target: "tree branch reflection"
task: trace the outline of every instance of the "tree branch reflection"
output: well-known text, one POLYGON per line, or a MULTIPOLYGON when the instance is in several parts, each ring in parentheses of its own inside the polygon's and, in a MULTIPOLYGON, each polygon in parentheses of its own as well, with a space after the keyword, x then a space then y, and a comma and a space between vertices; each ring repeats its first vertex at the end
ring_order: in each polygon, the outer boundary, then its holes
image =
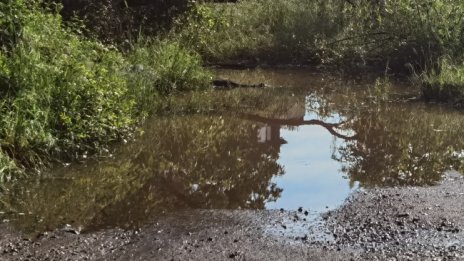
POLYGON ((297 126, 311 125, 315 125, 320 126, 324 128, 328 131, 334 136, 341 139, 346 140, 357 140, 357 135, 350 136, 338 133, 335 129, 341 126, 347 122, 345 121, 338 123, 329 123, 319 120, 314 119, 310 120, 304 120, 303 118, 293 119, 286 119, 268 118, 257 115, 247 114, 241 114, 241 117, 245 119, 268 124, 273 125, 297 126))

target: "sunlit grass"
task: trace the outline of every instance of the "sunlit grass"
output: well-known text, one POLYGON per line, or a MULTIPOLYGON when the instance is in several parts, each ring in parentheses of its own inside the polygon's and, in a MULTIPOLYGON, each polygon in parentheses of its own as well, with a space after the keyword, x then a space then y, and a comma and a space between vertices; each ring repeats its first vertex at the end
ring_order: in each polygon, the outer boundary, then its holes
POLYGON ((429 73, 422 76, 422 89, 425 97, 429 99, 453 103, 462 107, 464 100, 464 65, 460 64, 456 64, 447 59, 443 59, 440 63, 439 70, 433 70, 429 73))
MULTIPOLYGON (((39 170, 52 161, 61 160, 73 160, 79 156, 97 153, 103 148, 131 134, 134 128, 150 113, 162 96, 178 92, 203 89, 208 87, 211 77, 210 73, 202 67, 202 61, 198 54, 183 47, 178 42, 167 40, 148 40, 136 45, 127 53, 123 53, 113 46, 103 44, 96 40, 88 39, 75 32, 73 27, 65 26, 59 14, 54 10, 42 6, 40 1, 27 2, 20 0, 16 0, 8 4, 0 4, 0 13, 7 14, 5 19, 0 20, 0 26, 6 29, 0 32, 0 93, 2 97, 0 105, 0 135, 2 158, 0 167, 1 173, 9 172, 12 166, 28 170, 39 170)), ((9 173, 1 175, 5 177, 10 177, 9 173)))

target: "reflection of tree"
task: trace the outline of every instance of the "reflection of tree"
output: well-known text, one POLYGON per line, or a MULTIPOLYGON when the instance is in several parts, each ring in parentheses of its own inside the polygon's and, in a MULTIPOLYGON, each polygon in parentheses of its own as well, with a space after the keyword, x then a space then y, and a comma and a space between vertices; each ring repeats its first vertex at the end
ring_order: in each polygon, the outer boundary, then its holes
MULTIPOLYGON (((280 197, 281 191, 271 180, 274 176, 283 174, 282 168, 277 162, 282 141, 279 133, 281 126, 320 125, 343 142, 334 153, 334 158, 343 164, 343 170, 353 183, 358 181, 363 187, 378 186, 432 184, 440 179, 442 171, 452 166, 459 168, 461 162, 455 152, 464 152, 464 141, 461 137, 464 123, 462 115, 434 108, 426 109, 417 104, 389 103, 369 97, 369 93, 349 88, 338 88, 336 92, 330 84, 305 96, 307 90, 285 89, 263 90, 259 100, 252 99, 240 101, 247 113, 226 117, 190 116, 156 119, 139 139, 116 152, 117 157, 84 166, 74 166, 57 171, 52 175, 22 183, 8 188, 9 192, 0 197, 0 211, 8 211, 26 213, 11 220, 14 225, 27 231, 53 229, 60 224, 69 223, 81 224, 90 229, 106 225, 135 226, 146 222, 152 216, 169 209, 212 208, 264 208, 265 203, 280 197), (263 130, 263 124, 266 128, 265 139, 258 140, 258 130, 263 130), (304 120, 305 110, 315 120, 304 120)), ((305 77, 301 84, 311 81, 305 77)))
MULTIPOLYGON (((0 196, 0 210, 32 214, 15 218, 13 214, 10 222, 23 231, 45 231, 66 223, 79 224, 91 229, 106 225, 132 226, 146 222, 152 215, 167 210, 181 208, 263 208, 266 202, 276 200, 281 195, 281 189, 271 182, 272 177, 283 173, 282 167, 276 163, 281 144, 273 142, 260 143, 256 135, 263 124, 242 120, 233 115, 227 118, 200 116, 161 118, 155 118, 151 125, 145 127, 146 132, 138 140, 123 147, 114 153, 117 157, 95 162, 87 162, 85 166, 74 165, 70 167, 57 170, 41 179, 33 179, 11 187, 8 193, 0 196)), ((244 111, 251 111, 264 115, 283 115, 288 113, 288 107, 300 103, 304 106, 304 96, 292 97, 289 89, 272 90, 260 89, 261 94, 258 98, 245 99, 242 103, 244 111)))
POLYGON ((242 117, 251 120, 258 122, 261 122, 273 125, 280 126, 294 126, 315 125, 320 126, 324 128, 331 134, 335 137, 345 140, 352 140, 356 139, 356 135, 351 136, 342 134, 337 131, 337 127, 338 128, 342 127, 345 122, 335 123, 330 123, 315 119, 309 120, 304 120, 303 118, 299 119, 279 119, 267 118, 256 115, 246 114, 242 114, 242 117))
POLYGON ((33 213, 11 222, 28 231, 37 230, 52 229, 60 224, 76 222, 90 229, 105 225, 133 226, 143 224, 152 216, 166 210, 196 208, 211 209, 263 208, 266 202, 276 200, 282 191, 271 182, 272 177, 283 174, 283 168, 276 162, 280 147, 259 143, 257 139, 259 124, 234 118, 191 116, 166 119, 158 118, 153 125, 146 127, 147 132, 137 141, 121 149, 116 158, 86 167, 82 166, 75 169, 63 169, 63 177, 37 181, 12 188, 11 192, 1 199, 0 206, 8 204, 8 208, 18 212, 33 213))
POLYGON ((461 116, 449 113, 444 115, 438 109, 431 109, 427 110, 419 106, 403 104, 371 104, 372 106, 356 113, 348 127, 357 133, 356 140, 349 141, 339 148, 336 154, 336 158, 345 163, 344 170, 353 182, 358 180, 364 187, 377 186, 410 185, 420 185, 433 184, 441 179, 443 172, 451 168, 460 168, 460 161, 452 152, 457 149, 464 149, 464 142, 461 138, 463 126, 461 116))
POLYGON ((281 190, 269 182, 272 177, 283 173, 282 168, 276 162, 279 153, 275 148, 258 143, 256 134, 259 126, 251 123, 230 118, 225 119, 214 117, 199 117, 191 118, 183 117, 175 120, 158 120, 157 125, 144 141, 144 147, 138 155, 133 158, 138 175, 149 177, 143 187, 123 200, 110 205, 92 223, 95 225, 103 223, 112 223, 123 224, 129 222, 142 222, 144 218, 168 209, 187 208, 235 209, 240 208, 264 208, 265 202, 277 199, 280 195, 281 190), (117 215, 122 209, 126 215, 117 215))

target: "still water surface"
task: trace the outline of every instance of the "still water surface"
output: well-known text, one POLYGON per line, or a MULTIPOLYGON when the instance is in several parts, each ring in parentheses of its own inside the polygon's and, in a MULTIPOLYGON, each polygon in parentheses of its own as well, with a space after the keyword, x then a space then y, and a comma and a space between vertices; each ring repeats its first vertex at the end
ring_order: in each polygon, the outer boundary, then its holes
POLYGON ((144 133, 133 142, 116 149, 113 157, 83 164, 57 168, 37 178, 25 181, 10 188, 0 199, 0 220, 7 221, 15 227, 26 232, 38 232, 59 227, 65 224, 81 226, 87 231, 111 227, 138 227, 148 223, 161 213, 190 209, 296 209, 300 207, 316 212, 338 207, 354 189, 379 186, 431 185, 439 181, 444 171, 450 169, 461 169, 464 147, 464 115, 442 106, 413 101, 414 92, 405 86, 375 87, 374 80, 364 79, 359 81, 340 77, 316 74, 305 70, 261 70, 257 71, 218 71, 218 76, 243 83, 265 83, 275 87, 261 90, 262 95, 257 105, 234 111, 217 112, 206 115, 156 116, 144 126, 144 133))

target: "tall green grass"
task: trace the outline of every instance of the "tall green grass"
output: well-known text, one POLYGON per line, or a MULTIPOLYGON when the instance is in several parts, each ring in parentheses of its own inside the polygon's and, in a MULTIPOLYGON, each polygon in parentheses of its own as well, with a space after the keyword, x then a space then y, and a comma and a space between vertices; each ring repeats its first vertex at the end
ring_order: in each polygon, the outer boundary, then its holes
POLYGON ((13 168, 19 173, 24 170, 40 169, 53 160, 72 160, 78 157, 96 153, 104 147, 129 135, 135 126, 151 112, 152 105, 158 101, 160 96, 166 95, 176 92, 205 88, 210 81, 210 74, 201 67, 200 56, 172 41, 148 41, 136 46, 127 53, 120 52, 113 46, 103 44, 96 40, 88 39, 77 33, 77 26, 64 24, 55 6, 49 6, 40 1, 13 0, 8 3, 0 3, 0 13, 4 17, 0 22, 0 57, 0 178, 9 178, 13 168))
POLYGON ((435 70, 435 69, 428 73, 421 75, 422 89, 425 99, 451 103, 460 107, 463 107, 464 103, 464 64, 460 64, 450 61, 450 59, 442 59, 439 65, 439 69, 435 70))
POLYGON ((235 4, 199 4, 185 17, 179 20, 179 25, 174 33, 185 44, 196 48, 207 60, 216 61, 259 58, 262 62, 289 63, 333 64, 343 62, 364 64, 387 63, 403 66, 406 62, 412 64, 422 70, 434 65, 439 57, 446 54, 462 58, 464 38, 464 2, 447 0, 429 0, 425 1, 407 0, 388 0, 384 6, 373 1, 353 1, 353 6, 349 1, 327 0, 242 0, 235 4))
POLYGON ((213 63, 234 62, 281 64, 305 64, 329 66, 338 66, 342 68, 376 68, 380 70, 407 73, 414 72, 422 83, 424 93, 445 96, 429 88, 441 90, 443 86, 452 86, 458 94, 464 85, 460 79, 461 69, 454 69, 464 62, 464 2, 449 0, 389 0, 382 4, 378 1, 350 1, 326 0, 242 0, 235 4, 197 4, 193 10, 179 21, 171 37, 178 39, 183 45, 193 47, 208 61, 213 63), (441 82, 441 88, 436 82, 441 82))
MULTIPOLYGON (((177 110, 168 97, 173 93, 206 89, 210 82, 211 74, 202 67, 202 59, 211 62, 247 61, 254 63, 287 63, 342 66, 349 68, 355 66, 378 65, 405 70, 412 67, 421 77, 425 93, 446 97, 464 97, 464 80, 462 66, 464 59, 464 2, 448 0, 389 0, 385 6, 372 4, 374 1, 354 1, 356 5, 337 0, 242 0, 235 4, 198 3, 184 16, 176 20, 176 26, 164 38, 142 39, 136 43, 130 42, 123 53, 116 47, 81 35, 82 23, 65 24, 59 14, 60 6, 46 4, 39 0, 13 0, 0 4, 0 179, 9 179, 25 170, 40 169, 53 160, 69 161, 81 156, 96 153, 106 146, 131 134, 134 128, 154 110, 159 110, 162 100, 167 101, 169 110, 177 110)), ((205 102, 198 93, 198 102, 205 102)))
POLYGON ((178 26, 174 31, 174 36, 186 45, 192 46, 208 60, 213 62, 242 59, 255 59, 261 62, 287 63, 292 62, 304 62, 323 54, 321 50, 321 42, 334 36, 341 29, 342 22, 337 1, 319 1, 279 0, 275 1, 261 0, 251 0, 247 1, 241 1, 235 4, 199 4, 187 15, 178 21, 178 26))
POLYGON ((212 75, 210 71, 203 69, 201 57, 195 52, 181 46, 179 42, 168 40, 140 40, 132 49, 132 50, 127 56, 127 60, 131 65, 130 71, 126 75, 129 85, 131 86, 130 91, 137 101, 137 111, 144 113, 149 112, 158 107, 157 99, 172 93, 188 91, 194 91, 203 90, 210 86, 212 75))

